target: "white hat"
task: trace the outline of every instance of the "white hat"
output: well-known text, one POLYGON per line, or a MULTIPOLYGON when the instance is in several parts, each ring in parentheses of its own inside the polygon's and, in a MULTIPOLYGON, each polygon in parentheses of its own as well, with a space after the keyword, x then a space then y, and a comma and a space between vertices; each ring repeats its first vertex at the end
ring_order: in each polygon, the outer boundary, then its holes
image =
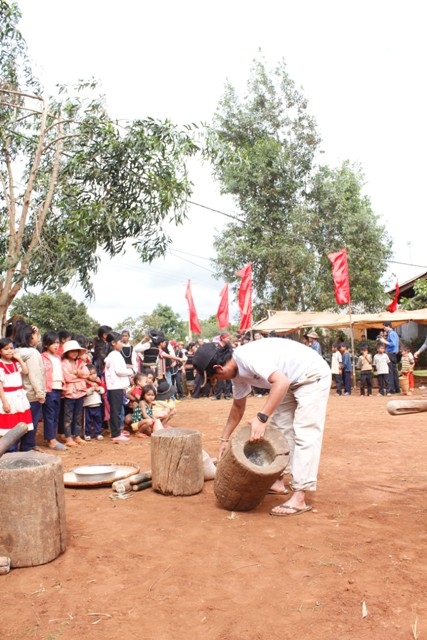
POLYGON ((67 352, 72 351, 76 351, 76 350, 80 352, 79 355, 80 355, 88 350, 84 348, 75 340, 68 340, 64 345, 62 355, 63 357, 67 352))

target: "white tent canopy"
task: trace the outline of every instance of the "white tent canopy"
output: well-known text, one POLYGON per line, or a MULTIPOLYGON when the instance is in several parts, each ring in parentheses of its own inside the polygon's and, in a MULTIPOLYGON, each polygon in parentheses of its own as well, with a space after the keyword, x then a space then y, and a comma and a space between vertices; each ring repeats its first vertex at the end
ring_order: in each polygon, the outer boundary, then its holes
POLYGON ((306 328, 318 327, 335 329, 353 327, 362 329, 373 328, 382 328, 385 321, 390 321, 394 327, 410 321, 427 325, 427 308, 410 311, 383 312, 375 314, 344 314, 329 312, 306 312, 284 311, 269 311, 269 317, 253 325, 252 331, 269 332, 274 331, 278 334, 290 333, 306 328))

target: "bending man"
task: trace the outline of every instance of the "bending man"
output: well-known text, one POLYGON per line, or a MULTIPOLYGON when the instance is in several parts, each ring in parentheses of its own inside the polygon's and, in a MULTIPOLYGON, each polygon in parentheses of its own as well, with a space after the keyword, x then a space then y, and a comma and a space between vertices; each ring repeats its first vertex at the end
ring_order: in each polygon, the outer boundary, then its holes
MULTIPOLYGON (((230 436, 243 417, 247 398, 253 386, 269 390, 269 395, 264 397, 262 409, 251 421, 251 441, 262 441, 268 421, 285 435, 290 449, 291 488, 294 492, 285 503, 273 509, 270 514, 280 516, 296 515, 312 509, 305 501, 305 492, 316 490, 317 479, 327 404, 330 390, 331 376, 327 363, 314 351, 295 341, 287 339, 268 338, 239 346, 233 351, 229 345, 219 348, 210 343, 199 347, 193 359, 194 366, 204 378, 205 383, 209 380, 233 380, 233 403, 222 434, 218 457, 222 457, 227 447, 230 436)), ((272 488, 277 493, 285 493, 283 481, 277 481, 272 488)))

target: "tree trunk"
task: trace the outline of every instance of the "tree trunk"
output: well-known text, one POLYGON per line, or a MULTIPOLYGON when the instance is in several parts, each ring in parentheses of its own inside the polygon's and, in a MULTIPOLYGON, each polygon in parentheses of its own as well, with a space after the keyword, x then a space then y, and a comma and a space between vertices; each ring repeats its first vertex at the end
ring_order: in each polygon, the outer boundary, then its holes
POLYGON ((245 511, 255 508, 262 501, 268 490, 286 467, 288 462, 289 450, 286 440, 279 430, 268 426, 262 441, 253 443, 249 442, 251 430, 250 426, 245 426, 234 435, 226 452, 218 463, 214 484, 214 492, 220 505, 228 510, 245 511))
POLYGON ((27 453, 6 453, 0 460, 0 556, 7 556, 11 558, 11 567, 21 567, 41 565, 52 560, 65 551, 66 543, 64 484, 62 463, 60 457, 28 451, 27 453))
POLYGON ((155 431, 151 437, 151 453, 152 485, 153 489, 165 495, 187 496, 199 493, 203 489, 204 480, 201 433, 195 430, 174 428, 155 431))

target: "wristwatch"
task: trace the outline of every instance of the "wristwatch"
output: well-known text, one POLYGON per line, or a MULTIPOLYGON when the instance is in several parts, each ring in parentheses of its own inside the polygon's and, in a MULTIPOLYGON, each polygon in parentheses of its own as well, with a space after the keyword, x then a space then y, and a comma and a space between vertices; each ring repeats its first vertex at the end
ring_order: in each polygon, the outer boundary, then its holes
POLYGON ((257 417, 260 422, 265 423, 268 421, 269 417, 269 416, 261 412, 259 412, 258 414, 257 412, 257 417))

